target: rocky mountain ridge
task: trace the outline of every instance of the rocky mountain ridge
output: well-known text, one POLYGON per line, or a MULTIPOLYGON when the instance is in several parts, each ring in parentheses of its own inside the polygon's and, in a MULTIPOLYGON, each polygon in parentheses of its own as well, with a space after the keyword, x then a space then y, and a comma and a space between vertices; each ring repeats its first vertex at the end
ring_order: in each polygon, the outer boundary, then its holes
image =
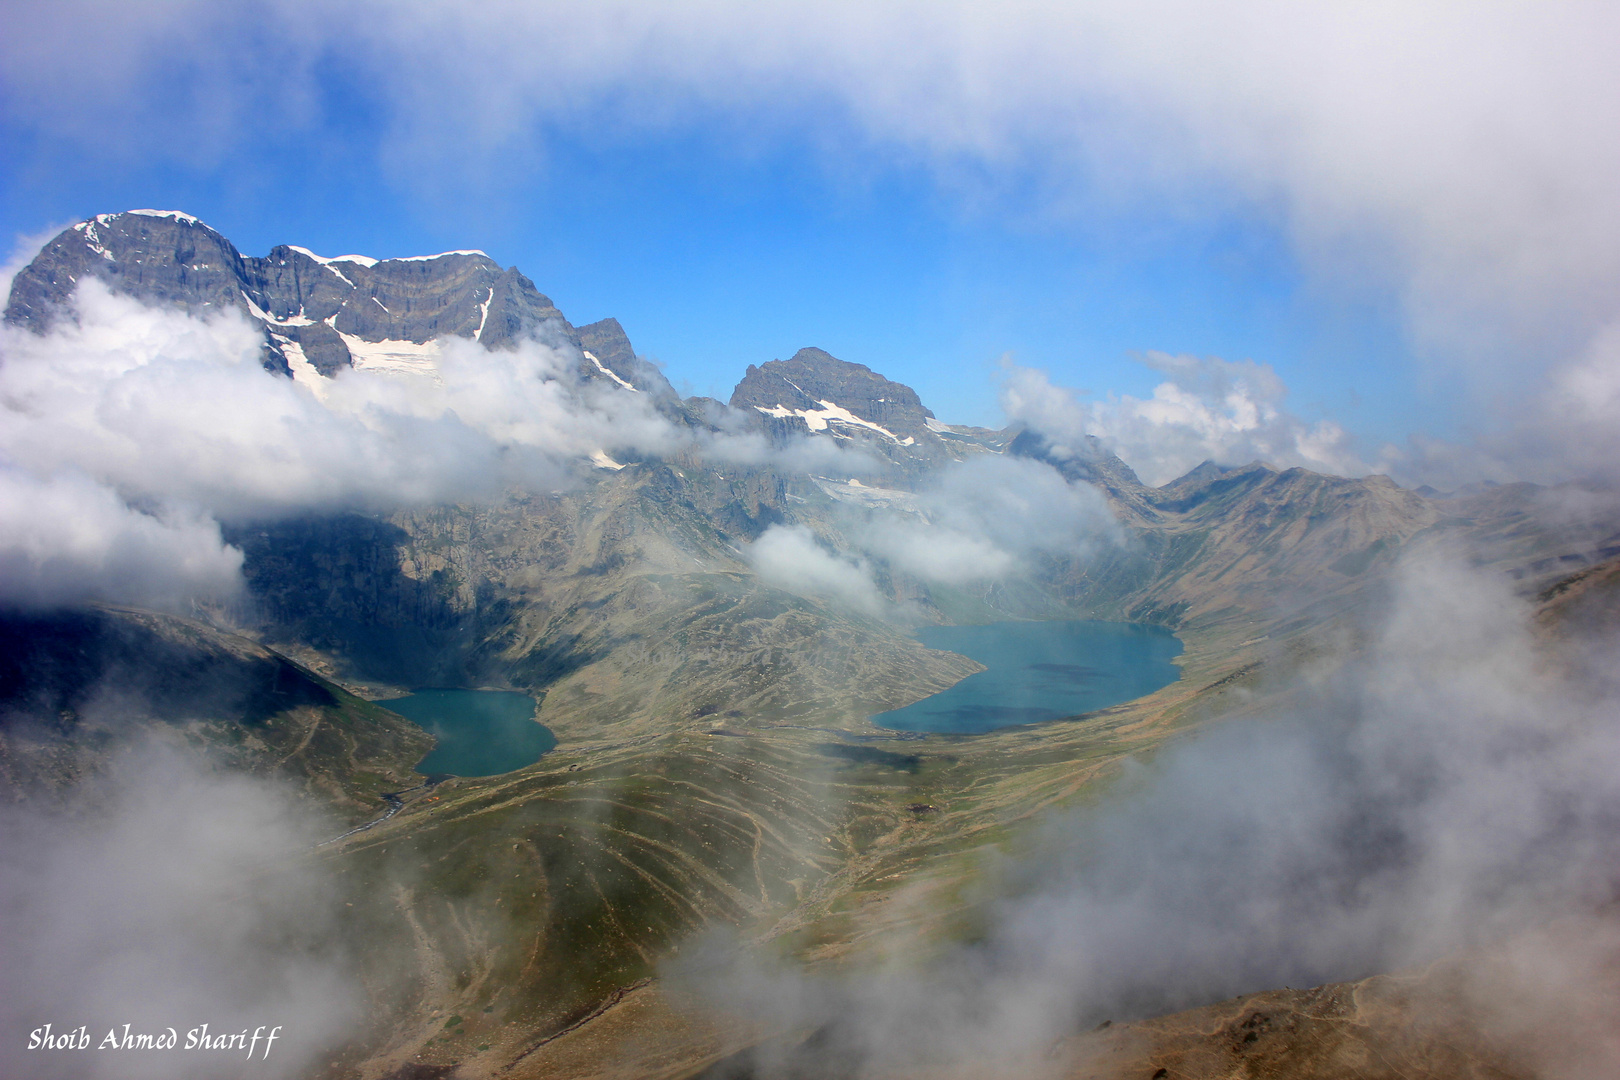
POLYGON ((610 319, 578 329, 516 267, 503 269, 482 251, 454 251, 431 256, 379 260, 359 255, 326 258, 301 247, 280 244, 264 257, 243 256, 229 240, 191 215, 178 211, 139 210, 94 216, 55 236, 15 279, 4 319, 43 332, 67 310, 69 299, 81 280, 96 279, 115 292, 196 315, 229 310, 244 314, 265 328, 264 363, 268 370, 287 376, 306 369, 325 377, 357 364, 385 364, 406 345, 423 345, 439 337, 465 337, 492 349, 512 346, 527 337, 569 344, 583 353, 578 374, 586 380, 608 380, 668 398, 674 392, 657 368, 636 358, 616 321, 610 319))

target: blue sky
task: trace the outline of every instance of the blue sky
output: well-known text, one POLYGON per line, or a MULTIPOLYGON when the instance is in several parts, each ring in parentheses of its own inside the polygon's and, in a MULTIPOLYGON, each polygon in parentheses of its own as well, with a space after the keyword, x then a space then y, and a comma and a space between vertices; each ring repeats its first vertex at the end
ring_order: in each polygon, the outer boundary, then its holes
POLYGON ((1144 400, 1165 377, 1134 360, 1149 351, 1268 364, 1288 387, 1284 408, 1304 426, 1329 418, 1347 428, 1359 462, 1412 435, 1452 440, 1501 423, 1501 406, 1577 355, 1615 312, 1599 295, 1617 269, 1596 243, 1615 231, 1597 178, 1616 140, 1576 152, 1575 136, 1603 130, 1602 116, 1560 121, 1533 175, 1517 175, 1520 144, 1547 136, 1540 109, 1591 87, 1554 85, 1548 71, 1580 70, 1590 19, 1526 43, 1522 20, 1402 23, 1392 7, 1347 27, 1341 17, 1277 17, 1272 5, 1157 4, 1158 16, 1119 5, 958 7, 923 34, 913 5, 829 6, 823 14, 769 16, 735 5, 680 6, 499 4, 465 13, 444 4, 208 5, 169 0, 135 18, 83 1, 48 14, 12 4, 0 117, 0 231, 20 237, 97 212, 147 206, 195 212, 251 255, 288 241, 328 254, 402 255, 476 246, 525 272, 578 324, 613 314, 683 390, 725 398, 745 367, 814 344, 914 386, 945 420, 1000 426, 997 384, 1004 355, 1072 390, 1144 400), (1584 220, 1524 220, 1551 175, 1584 220), (1563 260, 1597 286, 1590 301, 1546 268, 1563 260), (1524 52, 1522 65, 1485 64, 1505 43, 1524 52), (1473 145, 1479 129, 1506 144, 1489 155, 1473 145), (1171 17, 1186 33, 1164 39, 1152 20, 1171 17), (1516 119, 1502 95, 1535 106, 1516 119))
POLYGON ((547 137, 545 158, 466 196, 425 197, 398 184, 378 163, 378 122, 334 95, 326 122, 281 146, 253 142, 199 168, 160 159, 100 160, 83 146, 55 147, 12 120, 6 141, 0 227, 15 238, 99 212, 149 206, 194 212, 253 255, 290 242, 327 254, 401 255, 479 246, 504 265, 516 264, 578 324, 612 314, 683 389, 725 399, 745 368, 813 344, 911 385, 948 421, 998 426, 1005 423, 994 394, 1001 356, 1047 369, 1059 383, 1097 392, 1147 393, 1158 376, 1132 359, 1145 350, 1256 359, 1285 373, 1301 410, 1355 416, 1374 437, 1397 438, 1412 421, 1405 346, 1387 310, 1358 297, 1347 312, 1331 298, 1313 296, 1275 222, 1255 213, 1188 222, 1141 215, 1122 221, 1063 220, 1018 206, 969 207, 927 170, 906 162, 868 162, 872 174, 855 182, 832 171, 821 148, 789 132, 745 156, 698 127, 595 142, 564 131, 547 137))

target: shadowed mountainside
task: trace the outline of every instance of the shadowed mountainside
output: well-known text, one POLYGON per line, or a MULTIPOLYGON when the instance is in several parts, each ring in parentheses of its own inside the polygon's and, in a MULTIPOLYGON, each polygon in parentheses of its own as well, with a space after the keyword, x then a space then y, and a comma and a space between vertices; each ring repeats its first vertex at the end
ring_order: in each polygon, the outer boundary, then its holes
POLYGON ((323 800, 349 820, 370 816, 386 805, 381 793, 421 782, 413 766, 431 748, 432 739, 417 726, 338 687, 259 644, 189 619, 146 612, 99 608, 80 611, 0 614, 0 769, 13 794, 62 792, 67 784, 104 764, 106 754, 145 731, 183 740, 247 771, 282 776, 323 800))

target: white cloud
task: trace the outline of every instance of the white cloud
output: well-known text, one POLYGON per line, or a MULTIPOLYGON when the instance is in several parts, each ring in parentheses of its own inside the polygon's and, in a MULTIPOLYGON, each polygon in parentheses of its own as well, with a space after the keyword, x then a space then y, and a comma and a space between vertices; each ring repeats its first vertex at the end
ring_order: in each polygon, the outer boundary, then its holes
POLYGON ((948 465, 928 481, 917 500, 923 516, 888 514, 878 516, 857 533, 858 543, 904 572, 934 583, 954 584, 995 579, 1031 569, 1028 560, 1041 554, 1083 558, 1100 544, 1117 540, 1117 526, 1102 494, 1090 485, 1069 483, 1051 465, 1025 458, 986 454, 948 465))
POLYGON ((1009 366, 1000 396, 1009 420, 1024 423, 1047 437, 1058 455, 1090 453, 1084 436, 1093 435, 1134 469, 1145 483, 1155 487, 1182 475, 1205 460, 1228 465, 1260 460, 1282 468, 1299 466, 1334 475, 1360 476, 1374 470, 1354 454, 1348 434, 1330 419, 1309 423, 1284 409, 1287 389, 1269 365, 1152 353, 1143 362, 1167 376, 1146 400, 1118 394, 1097 402, 1081 401, 1073 392, 1052 385, 1043 371, 1009 366))
POLYGON ((834 551, 804 525, 773 525, 745 553, 764 583, 802 594, 833 598, 869 615, 893 611, 876 582, 875 564, 930 584, 958 585, 995 580, 1036 570, 1031 561, 1042 556, 1084 559, 1103 544, 1119 542, 1121 535, 1103 494, 1087 483, 1071 483, 1047 463, 1019 457, 984 455, 949 464, 923 479, 918 490, 906 499, 907 508, 875 507, 843 515, 838 525, 845 551, 834 551))
POLYGON ((895 568, 930 582, 951 585, 1004 577, 1017 566, 1015 557, 982 536, 902 519, 875 525, 864 539, 866 547, 889 561, 895 568))
POLYGON ((1494 425, 1477 427, 1466 440, 1449 441, 1421 435, 1411 436, 1404 445, 1386 447, 1381 454, 1393 476, 1447 490, 1484 479, 1499 482, 1525 480, 1548 485, 1572 481, 1612 491, 1620 477, 1620 323, 1619 319, 1598 329, 1580 352, 1548 371, 1544 384, 1501 406, 1494 425))
POLYGON ((192 510, 169 508, 146 512, 132 508, 113 490, 74 471, 43 479, 0 465, 0 604, 34 607, 94 600, 151 607, 170 606, 183 597, 229 598, 239 589, 242 552, 223 543, 218 523, 192 510))
POLYGON ((573 360, 535 342, 495 353, 462 339, 441 340, 432 378, 369 370, 345 371, 316 391, 261 368, 259 329, 235 314, 205 320, 142 304, 89 281, 76 294, 77 321, 63 320, 46 336, 13 326, 0 327, 0 494, 9 510, 0 529, 0 559, 7 567, 6 599, 37 604, 97 599, 155 603, 197 591, 229 593, 241 555, 221 544, 217 522, 353 507, 372 509, 495 498, 511 485, 542 490, 568 485, 581 460, 602 447, 661 453, 675 445, 679 433, 640 396, 581 384, 570 375, 573 360))
POLYGON ((1573 361, 1554 372, 1546 391, 1522 403, 1510 413, 1505 429, 1483 439, 1484 448, 1502 462, 1493 479, 1523 478, 1557 482, 1573 471, 1578 476, 1615 479, 1620 457, 1620 318, 1601 328, 1573 361))
POLYGON ((107 773, 83 781, 71 815, 32 805, 8 805, 0 816, 0 902, 7 928, 0 945, 0 1018, 17 1037, 0 1042, 0 1072, 46 1080, 194 1080, 235 1074, 243 1052, 94 1051, 109 1029, 158 1033, 175 1026, 183 1047, 186 1032, 206 1022, 214 1033, 281 1025, 280 1040, 240 1071, 272 1080, 309 1075, 323 1053, 351 1038, 365 1001, 336 921, 336 884, 309 852, 315 839, 335 829, 314 819, 283 786, 265 779, 214 771, 192 754, 178 752, 154 741, 120 748, 107 773), (50 1023, 56 1035, 88 1025, 91 1050, 28 1050, 27 1034, 50 1023))
POLYGON ((744 553, 763 583, 798 594, 831 598, 868 615, 881 615, 885 605, 865 562, 836 553, 821 545, 806 526, 772 525, 744 553))

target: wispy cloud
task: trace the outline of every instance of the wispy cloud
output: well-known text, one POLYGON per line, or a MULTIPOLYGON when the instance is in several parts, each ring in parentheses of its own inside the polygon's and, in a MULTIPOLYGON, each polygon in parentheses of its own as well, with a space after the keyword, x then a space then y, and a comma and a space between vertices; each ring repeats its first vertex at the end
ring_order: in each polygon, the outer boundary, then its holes
POLYGON ((1090 484, 1069 482, 1049 463, 1019 457, 987 454, 948 464, 921 479, 915 492, 878 489, 883 498, 855 509, 845 505, 832 515, 837 541, 821 541, 806 524, 772 525, 749 548, 745 555, 764 583, 792 592, 834 600, 869 615, 915 616, 916 612, 902 599, 906 579, 926 585, 965 586, 1039 574, 1040 559, 1086 560, 1104 546, 1125 542, 1104 496, 1090 484))
POLYGON ((233 591, 242 555, 221 543, 218 522, 273 518, 292 514, 496 499, 510 487, 546 491, 575 484, 588 455, 603 448, 655 453, 670 450, 684 436, 643 397, 583 384, 570 374, 577 360, 531 340, 514 350, 493 352, 459 338, 442 339, 431 375, 401 375, 375 370, 350 370, 314 389, 261 368, 261 332, 234 314, 204 320, 145 305, 89 281, 75 294, 75 315, 42 336, 16 326, 0 327, 0 485, 6 510, 0 543, 7 601, 38 604, 96 599, 136 602, 233 591))
POLYGON ((1116 523, 1102 494, 1091 485, 1071 483, 1048 463, 1013 456, 983 455, 948 465, 925 480, 915 499, 919 514, 879 514, 852 530, 853 542, 885 560, 895 569, 928 582, 952 585, 994 580, 1035 571, 1034 560, 1042 556, 1084 559, 1102 546, 1120 540, 1116 523))
POLYGON ((0 1014, 13 1036, 0 1045, 0 1063, 10 1077, 205 1078, 245 1071, 271 1079, 306 1075, 320 1054, 342 1044, 364 1020, 362 998, 337 925, 335 884, 307 854, 314 839, 329 832, 279 784, 213 769, 194 755, 156 740, 122 748, 108 772, 81 785, 74 813, 9 805, 0 819, 0 899, 8 927, 0 945, 0 1014), (206 1024, 214 1035, 281 1025, 281 1040, 249 1065, 242 1051, 95 1050, 112 1028, 122 1035, 126 1023, 138 1034, 176 1028, 182 1047, 187 1033, 206 1024), (56 1036, 86 1025, 90 1050, 28 1050, 28 1033, 50 1024, 56 1036))
POLYGON ((1270 366, 1253 362, 1148 353, 1142 362, 1166 376, 1147 399, 1115 394, 1098 401, 1086 401, 1072 391, 1052 385, 1044 371, 1008 365, 1001 389, 1002 406, 1009 419, 1042 433, 1059 455, 1089 455, 1088 435, 1125 460, 1148 485, 1157 486, 1179 477, 1205 460, 1229 466, 1261 460, 1280 468, 1299 466, 1334 475, 1361 476, 1374 470, 1355 455, 1349 434, 1331 420, 1306 421, 1285 409, 1286 387, 1270 366))
POLYGON ((1317 667, 1292 678, 1264 719, 1206 730, 1126 770, 1106 803, 1053 820, 998 872, 1014 893, 987 907, 979 942, 926 961, 902 953, 861 974, 830 977, 755 968, 694 949, 673 972, 691 992, 789 1031, 822 1027, 813 1055, 854 1076, 907 1074, 932 1068, 989 1076, 1035 1075, 1055 1041, 1106 1020, 1154 1015, 1259 990, 1357 978, 1465 956, 1466 1009, 1554 1075, 1605 1076, 1619 1065, 1608 1022, 1588 1004, 1611 994, 1616 935, 1604 908, 1612 904, 1620 746, 1614 679, 1604 663, 1551 666, 1531 631, 1527 606, 1499 581, 1460 565, 1432 560, 1407 564, 1366 653, 1338 668, 1317 667))
POLYGON ((746 550, 746 557, 764 584, 794 593, 830 598, 868 615, 881 615, 889 606, 875 585, 869 565, 858 557, 843 554, 819 542, 813 532, 804 525, 773 525, 765 530, 746 550))

